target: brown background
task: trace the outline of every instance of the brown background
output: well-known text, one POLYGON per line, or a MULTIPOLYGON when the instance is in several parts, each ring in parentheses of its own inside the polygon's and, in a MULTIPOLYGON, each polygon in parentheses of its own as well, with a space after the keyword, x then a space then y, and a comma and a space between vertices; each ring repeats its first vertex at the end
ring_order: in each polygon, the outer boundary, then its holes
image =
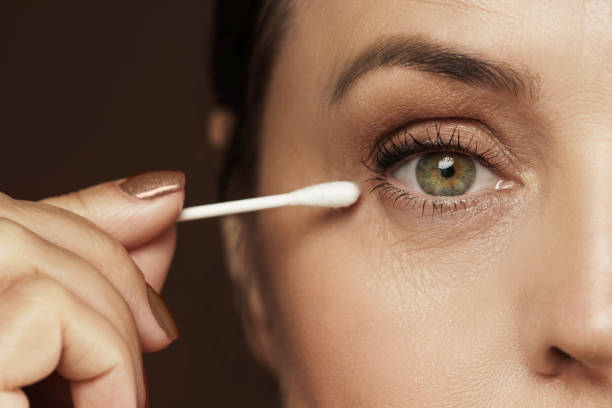
MULTIPOLYGON (((16 198, 34 200, 140 172, 158 169, 180 169, 187 173, 187 206, 214 201, 213 185, 219 158, 208 149, 204 135, 210 100, 207 70, 212 18, 210 0, 64 1, 3 1, 0 13, 0 150, 0 190, 16 198)), ((245 347, 218 243, 218 224, 216 220, 204 220, 180 225, 177 252, 163 293, 181 331, 181 338, 166 350, 145 356, 152 407, 208 406, 213 407, 276 407, 276 384, 252 359, 245 347)))

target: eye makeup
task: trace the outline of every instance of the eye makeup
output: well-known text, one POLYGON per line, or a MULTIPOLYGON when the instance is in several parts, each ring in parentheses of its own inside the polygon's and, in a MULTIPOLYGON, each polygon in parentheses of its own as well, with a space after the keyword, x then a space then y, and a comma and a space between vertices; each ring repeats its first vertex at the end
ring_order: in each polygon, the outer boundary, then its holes
POLYGON ((367 156, 361 162, 376 175, 366 181, 372 185, 369 193, 377 193, 382 200, 389 201, 397 208, 414 213, 422 218, 425 214, 433 216, 457 215, 461 211, 465 214, 474 214, 477 210, 491 208, 500 203, 498 201, 522 184, 506 176, 512 166, 508 157, 495 138, 485 126, 473 120, 447 118, 443 119, 415 121, 377 138, 372 144, 367 156), (447 188, 426 188, 433 182, 438 185, 451 184, 457 182, 453 177, 462 177, 461 171, 455 173, 451 163, 473 170, 473 165, 465 166, 472 160, 476 161, 498 181, 489 187, 475 192, 467 188, 464 193, 434 195, 423 191, 451 191, 447 188), (396 177, 400 168, 421 157, 417 168, 422 170, 414 179, 420 177, 419 184, 426 189, 410 187, 396 177), (428 168, 429 173, 423 173, 423 160, 433 162, 428 168), (427 179, 423 178, 423 174, 428 175, 427 179), (436 159, 432 161, 432 154, 436 159))

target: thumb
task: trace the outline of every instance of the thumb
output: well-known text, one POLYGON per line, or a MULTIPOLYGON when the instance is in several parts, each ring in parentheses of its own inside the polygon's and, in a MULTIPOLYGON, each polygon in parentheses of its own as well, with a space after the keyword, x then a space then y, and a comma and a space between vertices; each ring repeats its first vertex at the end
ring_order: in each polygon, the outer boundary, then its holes
POLYGON ((84 217, 95 224, 119 242, 129 251, 153 240, 173 225, 183 205, 184 197, 185 175, 180 171, 157 171, 138 175, 125 179, 104 183, 64 195, 45 199, 40 202, 65 209, 84 217))

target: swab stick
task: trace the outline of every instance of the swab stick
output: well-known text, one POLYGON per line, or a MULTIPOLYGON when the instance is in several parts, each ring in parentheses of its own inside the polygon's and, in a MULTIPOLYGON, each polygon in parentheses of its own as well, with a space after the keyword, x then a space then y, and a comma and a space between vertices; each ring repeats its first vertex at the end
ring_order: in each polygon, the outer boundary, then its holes
POLYGON ((299 205, 337 208, 349 206, 356 202, 360 194, 359 188, 356 183, 345 181, 334 181, 310 186, 287 193, 219 203, 197 206, 184 209, 178 218, 177 222, 187 221, 233 214, 256 211, 286 206, 294 206, 299 205))

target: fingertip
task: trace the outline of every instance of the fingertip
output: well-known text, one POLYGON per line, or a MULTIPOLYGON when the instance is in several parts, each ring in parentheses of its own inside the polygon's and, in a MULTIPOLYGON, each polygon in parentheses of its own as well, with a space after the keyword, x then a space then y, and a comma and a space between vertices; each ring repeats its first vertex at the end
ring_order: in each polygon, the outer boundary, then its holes
POLYGON ((64 195, 41 200, 42 203, 48 204, 67 210, 91 221, 122 244, 129 250, 152 240, 164 231, 175 222, 183 207, 185 196, 185 173, 181 171, 157 171, 137 175, 124 179, 104 183, 64 195))

